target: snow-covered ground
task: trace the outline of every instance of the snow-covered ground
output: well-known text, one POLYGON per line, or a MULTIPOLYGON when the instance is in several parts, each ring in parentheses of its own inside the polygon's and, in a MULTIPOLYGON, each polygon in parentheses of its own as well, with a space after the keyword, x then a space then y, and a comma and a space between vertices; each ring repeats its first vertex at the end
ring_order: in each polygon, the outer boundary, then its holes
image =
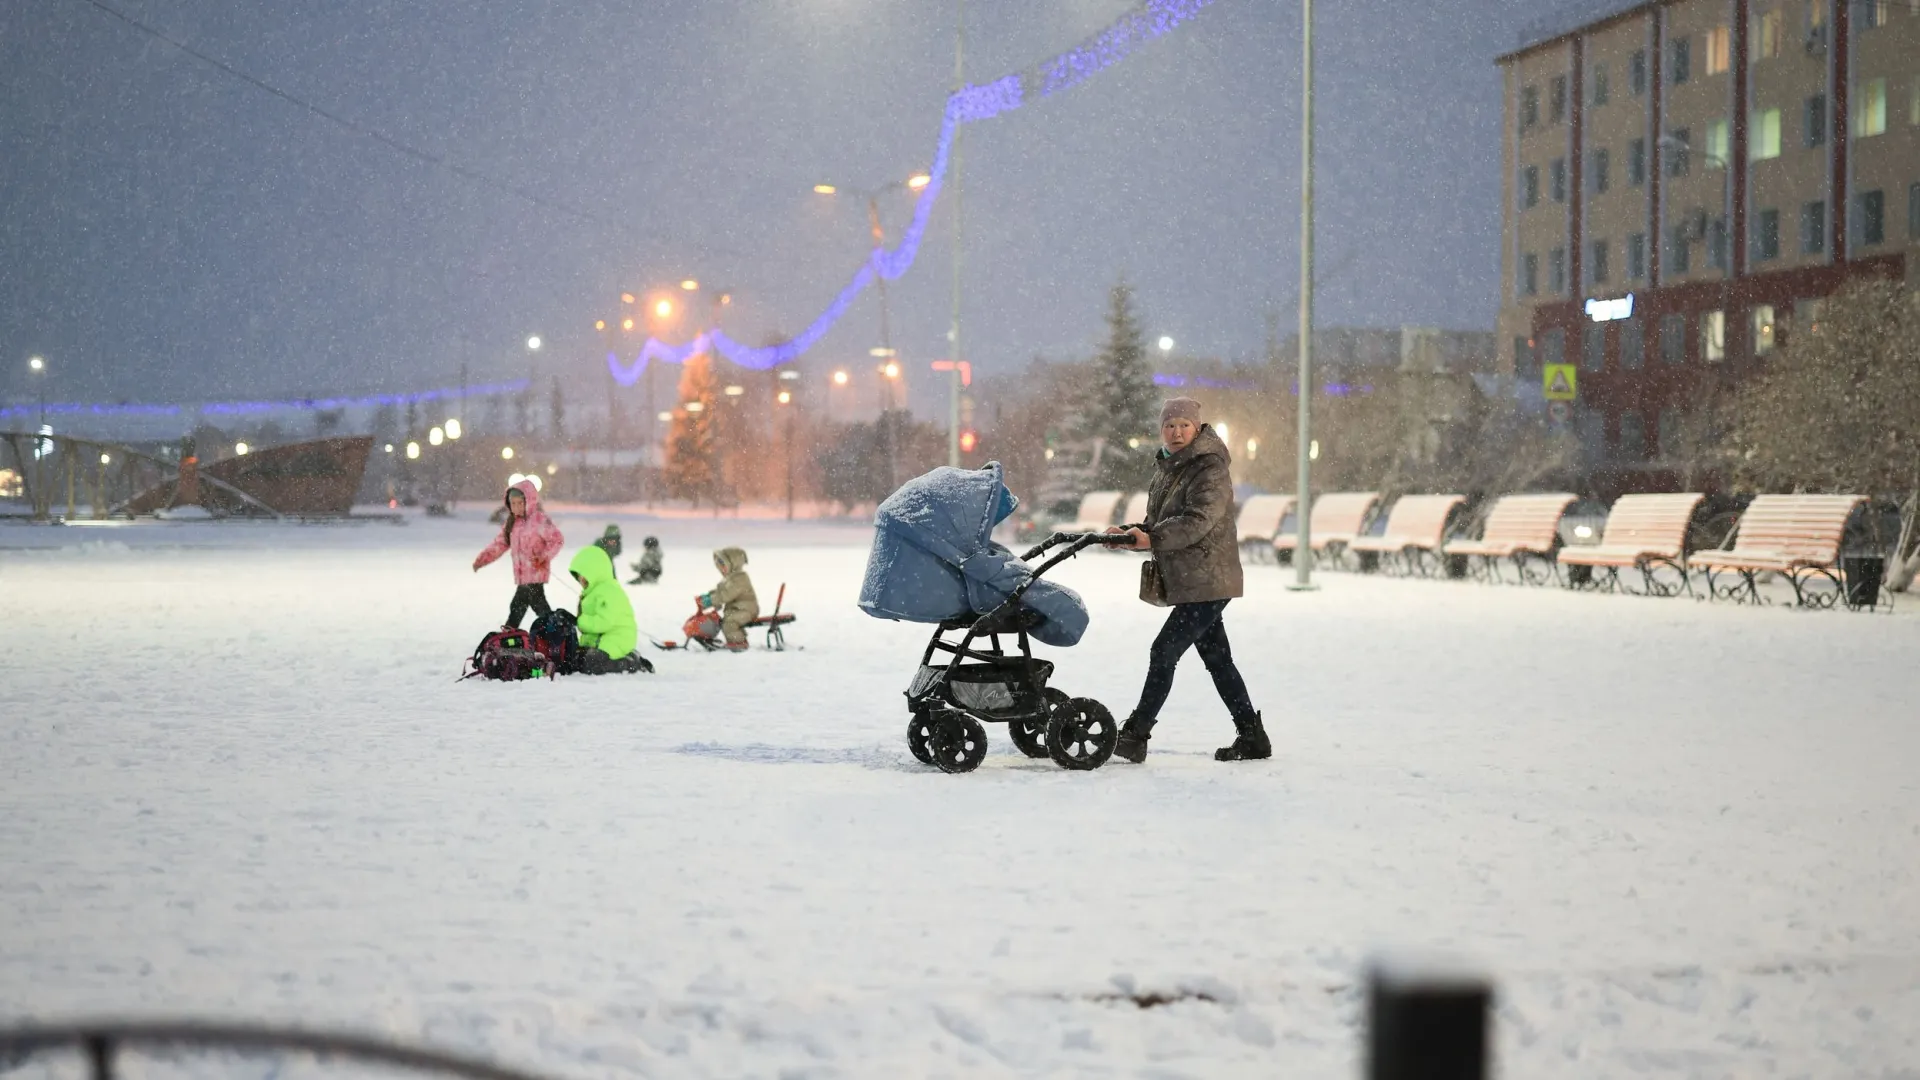
MULTIPOLYGON (((1195 657, 1188 660, 1147 763, 1073 775, 1016 755, 1000 730, 980 771, 946 777, 910 759, 901 694, 926 638, 922 628, 867 619, 853 605, 868 534, 852 524, 621 519, 631 549, 651 529, 668 543, 665 584, 631 590, 645 631, 674 635, 722 542, 745 545, 764 601, 787 581, 794 652, 656 656, 658 675, 511 684, 453 681, 465 652, 505 611, 505 566, 468 570, 490 529, 473 510, 460 520, 336 527, 178 525, 0 530, 0 589, 9 621, 0 718, 0 1020, 109 1013, 239 1016, 356 1027, 464 1049, 563 1076, 1354 1075, 1365 963, 1380 950, 1444 951, 1480 963, 1499 980, 1498 1049, 1505 1076, 1909 1076, 1920 1056, 1919 617, 1793 611, 1326 574, 1318 593, 1290 593, 1276 568, 1249 568, 1249 597, 1228 609, 1235 649, 1277 744, 1271 763, 1214 763, 1231 730, 1195 657), (1188 997, 1142 1010, 1131 993, 1188 997)), ((1159 613, 1136 602, 1133 558, 1097 552, 1058 572, 1089 599, 1094 628, 1058 661, 1056 684, 1128 711, 1159 613)), ((560 512, 570 542, 588 541, 608 518, 560 512)))

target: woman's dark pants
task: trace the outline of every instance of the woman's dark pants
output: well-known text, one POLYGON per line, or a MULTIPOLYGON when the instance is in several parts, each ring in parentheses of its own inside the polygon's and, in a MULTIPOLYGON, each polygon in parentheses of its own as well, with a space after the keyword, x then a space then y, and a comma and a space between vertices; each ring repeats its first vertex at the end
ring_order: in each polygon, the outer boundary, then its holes
POLYGON ((1253 716, 1255 712, 1243 680, 1234 663, 1222 616, 1228 600, 1175 605, 1151 647, 1147 676, 1134 716, 1136 721, 1149 727, 1156 719, 1171 690, 1176 666, 1189 647, 1196 649, 1211 676, 1219 696, 1236 722, 1253 716))
POLYGON ((505 625, 517 629, 528 608, 531 607, 536 616, 544 616, 551 612, 551 608, 545 596, 543 583, 532 583, 518 586, 511 601, 509 616, 505 625))

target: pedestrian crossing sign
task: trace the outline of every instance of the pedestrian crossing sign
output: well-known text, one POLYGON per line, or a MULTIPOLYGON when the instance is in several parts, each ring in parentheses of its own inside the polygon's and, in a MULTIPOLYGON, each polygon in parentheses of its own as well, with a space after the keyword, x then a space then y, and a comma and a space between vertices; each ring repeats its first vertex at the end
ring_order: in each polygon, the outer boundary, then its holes
POLYGON ((1543 379, 1543 394, 1548 401, 1569 401, 1577 399, 1577 368, 1571 364, 1550 364, 1544 366, 1543 379))

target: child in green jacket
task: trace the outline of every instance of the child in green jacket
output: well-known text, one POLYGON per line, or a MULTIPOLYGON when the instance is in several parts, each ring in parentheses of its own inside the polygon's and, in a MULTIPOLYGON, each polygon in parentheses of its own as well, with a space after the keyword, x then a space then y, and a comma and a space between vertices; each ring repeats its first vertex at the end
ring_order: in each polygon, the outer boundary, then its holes
POLYGON ((577 619, 577 626, 583 651, 578 669, 587 674, 602 674, 616 672, 653 671, 652 665, 636 652, 638 638, 637 623, 629 600, 616 578, 612 562, 604 549, 597 544, 579 550, 570 563, 569 571, 582 588, 577 619))

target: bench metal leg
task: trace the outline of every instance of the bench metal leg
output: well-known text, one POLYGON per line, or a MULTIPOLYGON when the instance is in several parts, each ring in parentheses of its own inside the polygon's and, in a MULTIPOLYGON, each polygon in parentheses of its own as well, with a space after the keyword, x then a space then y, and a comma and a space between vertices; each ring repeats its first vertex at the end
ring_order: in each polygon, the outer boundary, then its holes
POLYGON ((1668 558, 1642 559, 1638 565, 1642 578, 1644 591, 1642 595, 1667 598, 1679 595, 1683 591, 1692 594, 1690 576, 1684 566, 1668 558))
POLYGON ((1819 610, 1832 609, 1844 596, 1844 586, 1839 577, 1830 569, 1823 567, 1809 567, 1785 572, 1796 598, 1796 606, 1819 610), (1811 588, 1823 582, 1832 588, 1811 588))

